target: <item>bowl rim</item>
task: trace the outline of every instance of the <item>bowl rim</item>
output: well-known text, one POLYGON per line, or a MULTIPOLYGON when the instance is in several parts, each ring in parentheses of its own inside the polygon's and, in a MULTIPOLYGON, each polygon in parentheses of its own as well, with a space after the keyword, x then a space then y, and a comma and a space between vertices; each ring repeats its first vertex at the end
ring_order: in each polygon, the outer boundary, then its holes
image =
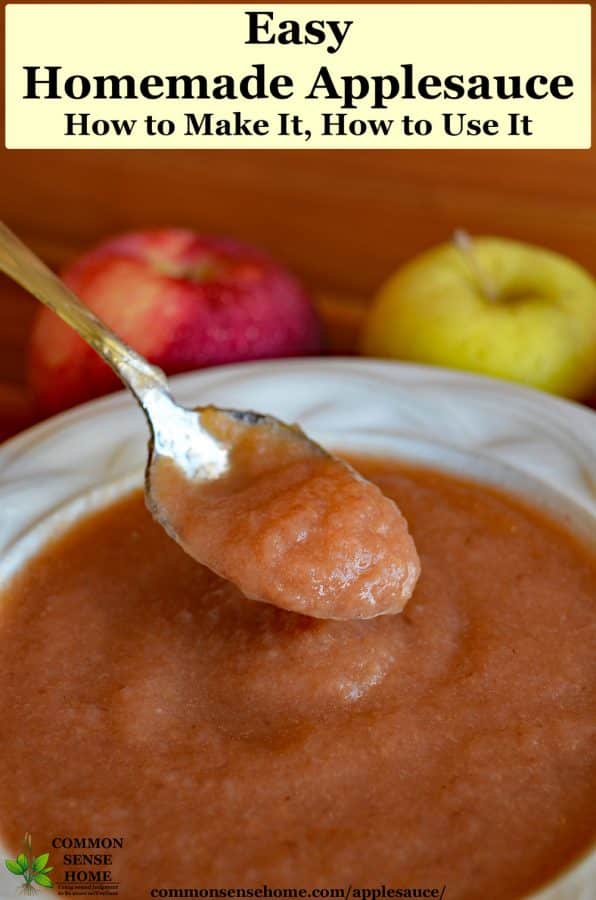
MULTIPOLYGON (((512 401, 521 400, 544 402, 561 414, 570 415, 575 427, 583 425, 596 435, 596 411, 578 401, 553 394, 515 382, 471 372, 435 365, 388 359, 343 355, 333 355, 247 361, 214 366, 168 376, 168 382, 174 388, 182 389, 198 377, 205 379, 210 376, 229 375, 235 376, 240 373, 282 369, 289 371, 314 365, 332 371, 346 366, 351 370, 378 372, 390 370, 411 376, 413 380, 431 375, 441 380, 446 387, 464 387, 471 384, 487 390, 497 391, 512 401)), ((42 434, 49 428, 55 428, 56 424, 74 422, 81 416, 86 416, 91 409, 100 411, 106 406, 112 407, 115 401, 126 399, 130 404, 130 393, 123 387, 110 393, 79 404, 35 423, 0 443, 0 465, 5 448, 17 446, 32 434, 42 434)))

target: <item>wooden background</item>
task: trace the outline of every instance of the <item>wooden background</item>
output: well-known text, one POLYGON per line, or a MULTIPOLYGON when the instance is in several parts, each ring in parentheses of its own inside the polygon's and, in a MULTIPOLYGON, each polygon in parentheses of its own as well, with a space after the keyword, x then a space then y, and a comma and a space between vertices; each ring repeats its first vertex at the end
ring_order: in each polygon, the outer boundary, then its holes
MULTIPOLYGON (((335 351, 350 351, 363 308, 378 284, 396 265, 429 245, 446 239, 457 226, 476 234, 499 234, 543 244, 575 258, 596 273, 596 151, 559 152, 541 151, 124 151, 10 151, 0 150, 0 216, 54 266, 58 266, 102 237, 130 228, 175 224, 224 233, 264 246, 299 273, 316 292, 335 351)), ((0 383, 22 384, 27 337, 35 302, 3 280, 0 284, 0 383)))

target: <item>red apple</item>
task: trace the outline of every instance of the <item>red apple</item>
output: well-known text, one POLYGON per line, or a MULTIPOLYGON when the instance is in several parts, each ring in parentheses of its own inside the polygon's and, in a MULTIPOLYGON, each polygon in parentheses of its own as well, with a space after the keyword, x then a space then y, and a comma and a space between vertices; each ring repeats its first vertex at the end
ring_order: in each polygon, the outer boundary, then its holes
MULTIPOLYGON (((69 266, 61 275, 74 292, 127 343, 169 374, 235 361, 318 354, 321 349, 321 327, 308 297, 295 278, 262 252, 235 241, 196 233, 181 229, 165 229, 128 234, 102 243, 69 266)), ((113 372, 85 342, 48 309, 40 307, 30 339, 29 378, 41 414, 50 414, 120 388, 121 384, 113 372)))
POLYGON ((16 385, 0 383, 0 441, 4 440, 33 424, 35 420, 33 399, 30 393, 26 388, 16 385))

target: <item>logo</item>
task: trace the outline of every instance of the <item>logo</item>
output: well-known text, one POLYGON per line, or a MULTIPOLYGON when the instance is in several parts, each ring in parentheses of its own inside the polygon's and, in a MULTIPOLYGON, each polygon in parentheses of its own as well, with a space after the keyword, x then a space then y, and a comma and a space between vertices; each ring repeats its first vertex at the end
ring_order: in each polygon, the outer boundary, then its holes
POLYGON ((48 874, 53 870, 53 866, 48 866, 49 853, 44 853, 38 856, 33 856, 31 834, 26 832, 23 842, 23 851, 14 859, 5 859, 5 865, 9 872, 15 876, 23 879, 23 883, 19 888, 18 892, 22 895, 33 896, 38 893, 37 885, 48 888, 53 888, 53 883, 48 874))

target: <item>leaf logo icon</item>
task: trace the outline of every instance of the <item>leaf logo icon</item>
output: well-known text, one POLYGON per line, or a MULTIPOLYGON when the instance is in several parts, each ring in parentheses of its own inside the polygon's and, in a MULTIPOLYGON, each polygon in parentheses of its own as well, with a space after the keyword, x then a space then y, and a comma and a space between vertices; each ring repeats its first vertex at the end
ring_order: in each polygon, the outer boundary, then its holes
POLYGON ((19 889, 19 893, 26 896, 32 896, 38 893, 36 885, 49 888, 53 887, 53 883, 48 873, 53 870, 53 866, 48 866, 49 856, 47 852, 34 857, 32 850, 32 841, 31 834, 27 832, 23 840, 23 851, 14 859, 5 859, 5 866, 10 873, 23 879, 23 883, 19 889))

